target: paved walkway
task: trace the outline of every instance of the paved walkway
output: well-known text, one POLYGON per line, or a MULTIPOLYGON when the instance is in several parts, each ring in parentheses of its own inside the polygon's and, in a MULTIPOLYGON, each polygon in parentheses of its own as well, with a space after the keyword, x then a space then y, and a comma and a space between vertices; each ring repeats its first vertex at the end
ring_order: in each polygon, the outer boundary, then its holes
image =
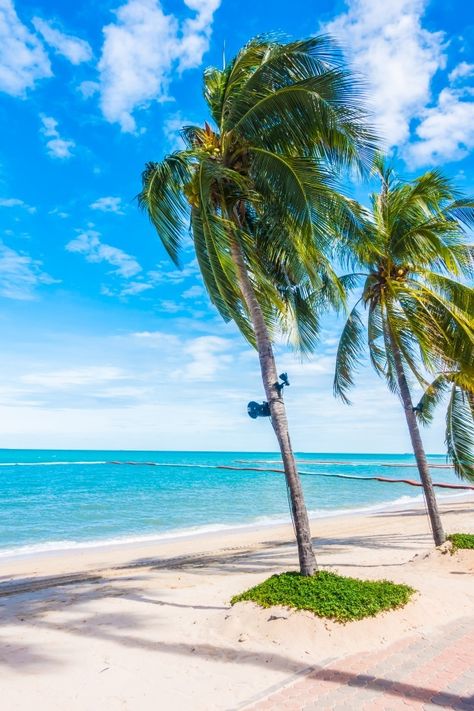
POLYGON ((352 655, 332 662, 322 668, 316 668, 302 678, 247 708, 256 711, 394 711, 413 709, 437 711, 441 708, 463 711, 474 711, 474 618, 463 618, 431 635, 406 638, 376 652, 352 655))

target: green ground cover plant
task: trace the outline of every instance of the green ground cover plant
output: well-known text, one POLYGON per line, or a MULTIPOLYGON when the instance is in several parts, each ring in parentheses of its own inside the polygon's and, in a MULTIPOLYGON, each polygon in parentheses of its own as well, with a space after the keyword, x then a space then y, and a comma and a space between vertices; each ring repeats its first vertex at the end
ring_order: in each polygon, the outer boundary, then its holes
POLYGON ((287 572, 273 576, 256 586, 232 598, 231 604, 243 601, 252 601, 263 607, 281 605, 286 607, 310 611, 317 616, 334 620, 343 623, 376 615, 382 611, 395 609, 404 606, 409 601, 415 590, 407 585, 394 583, 387 580, 371 581, 348 577, 325 571, 321 571, 311 576, 303 576, 296 572, 287 572))
POLYGON ((448 535, 447 539, 451 542, 453 546, 453 550, 462 549, 474 549, 474 534, 462 533, 453 533, 455 534, 448 535))

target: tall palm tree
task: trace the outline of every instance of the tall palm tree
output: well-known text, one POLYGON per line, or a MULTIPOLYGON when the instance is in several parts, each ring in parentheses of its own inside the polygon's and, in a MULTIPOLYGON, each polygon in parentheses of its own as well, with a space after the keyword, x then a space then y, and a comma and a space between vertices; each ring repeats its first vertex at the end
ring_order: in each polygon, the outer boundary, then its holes
POLYGON ((257 348, 265 393, 284 466, 296 534, 301 573, 310 576, 316 567, 303 493, 289 437, 287 418, 272 347, 273 336, 279 329, 287 332, 302 348, 313 346, 318 324, 310 306, 322 291, 335 297, 339 288, 325 253, 328 243, 328 220, 333 205, 340 200, 334 186, 334 170, 367 162, 373 149, 373 139, 360 104, 357 86, 342 64, 331 40, 323 36, 284 44, 272 38, 258 37, 249 42, 225 69, 210 68, 204 72, 204 96, 212 118, 202 126, 185 126, 182 131, 185 148, 145 167, 139 201, 148 214, 172 260, 177 264, 180 245, 189 223, 201 274, 211 300, 225 320, 233 320, 247 340, 257 348))
POLYGON ((378 158, 375 169, 381 182, 381 192, 371 195, 371 209, 353 203, 353 221, 347 223, 340 237, 349 252, 341 254, 356 264, 356 273, 347 276, 346 280, 352 287, 363 278, 363 289, 345 324, 338 347, 334 387, 335 393, 348 403, 347 392, 353 382, 353 373, 367 340, 371 362, 377 373, 385 378, 390 389, 400 396, 427 504, 435 545, 443 544, 445 537, 413 403, 409 380, 410 375, 423 387, 427 387, 426 372, 436 369, 439 360, 447 357, 454 339, 472 352, 474 342, 473 297, 473 290, 461 280, 466 276, 472 276, 474 267, 472 247, 466 244, 463 226, 474 222, 474 201, 457 196, 450 182, 439 171, 430 171, 410 183, 399 180, 391 169, 378 158), (361 308, 366 309, 366 322, 361 317, 361 308))

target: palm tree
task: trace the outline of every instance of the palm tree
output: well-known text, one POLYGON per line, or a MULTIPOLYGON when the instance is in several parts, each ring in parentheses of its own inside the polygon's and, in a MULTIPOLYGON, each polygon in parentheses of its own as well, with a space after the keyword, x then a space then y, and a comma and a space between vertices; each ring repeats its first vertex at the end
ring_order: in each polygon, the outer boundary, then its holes
POLYGON ((334 169, 363 164, 371 158, 373 139, 359 103, 357 86, 341 63, 340 56, 326 36, 284 44, 272 38, 258 37, 250 41, 224 69, 209 68, 204 72, 204 96, 212 118, 202 126, 185 126, 182 131, 185 148, 165 157, 160 163, 148 163, 143 174, 139 203, 146 211, 171 259, 177 264, 180 245, 189 223, 201 274, 211 300, 225 320, 233 320, 258 353, 263 384, 283 462, 297 540, 301 574, 311 575, 316 567, 304 497, 290 441, 286 413, 272 347, 273 335, 283 329, 301 348, 311 348, 317 333, 317 318, 310 307, 322 289, 334 299, 339 287, 324 252, 328 244, 330 206, 339 199, 334 187, 334 169))
MULTIPOLYGON (((449 357, 442 362, 440 370, 423 395, 415 409, 419 420, 425 425, 431 423, 435 409, 445 394, 449 392, 448 404, 446 412, 446 423, 445 436, 448 458, 453 464, 456 474, 463 479, 474 483, 474 349, 468 339, 452 339, 449 357)), ((474 313, 474 301, 465 309, 469 313, 474 313)))
POLYGON ((379 158, 374 169, 381 181, 381 192, 371 195, 371 209, 352 203, 353 218, 339 235, 348 252, 340 255, 356 264, 357 272, 344 278, 353 287, 360 279, 364 279, 363 289, 345 324, 338 347, 334 387, 335 393, 348 403, 347 392, 353 382, 353 373, 367 340, 371 362, 377 373, 385 378, 391 391, 398 394, 402 402, 419 473, 423 486, 435 544, 442 545, 445 537, 432 484, 428 463, 419 430, 408 379, 411 374, 423 388, 428 385, 424 374, 436 368, 437 361, 447 358, 454 339, 467 351, 472 351, 474 340, 474 320, 469 305, 473 303, 473 290, 458 279, 473 273, 473 250, 465 242, 463 225, 472 224, 474 217, 474 201, 457 196, 450 182, 439 171, 430 171, 409 183, 399 180, 391 169, 379 158), (362 318, 360 311, 363 306, 367 313, 366 323, 362 318))

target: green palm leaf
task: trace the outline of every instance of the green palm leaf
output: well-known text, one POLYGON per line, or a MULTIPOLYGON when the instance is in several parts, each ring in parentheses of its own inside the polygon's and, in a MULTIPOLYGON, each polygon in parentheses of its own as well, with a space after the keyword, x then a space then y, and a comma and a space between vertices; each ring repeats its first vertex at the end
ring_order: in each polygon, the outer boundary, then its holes
POLYGON ((458 476, 463 479, 474 482, 474 413, 472 402, 467 393, 454 385, 446 413, 446 440, 448 455, 454 466, 458 476))
POLYGON ((139 206, 146 211, 170 257, 175 264, 179 264, 178 255, 182 239, 186 229, 186 223, 189 219, 189 208, 182 188, 190 180, 190 168, 185 153, 176 153, 166 157, 161 163, 148 163, 142 175, 142 190, 138 197, 139 206))
POLYGON ((348 404, 350 404, 347 393, 354 382, 354 373, 359 363, 364 350, 364 338, 365 330, 364 325, 358 310, 360 299, 353 308, 344 326, 339 342, 336 358, 336 364, 334 382, 333 386, 335 394, 348 404))

